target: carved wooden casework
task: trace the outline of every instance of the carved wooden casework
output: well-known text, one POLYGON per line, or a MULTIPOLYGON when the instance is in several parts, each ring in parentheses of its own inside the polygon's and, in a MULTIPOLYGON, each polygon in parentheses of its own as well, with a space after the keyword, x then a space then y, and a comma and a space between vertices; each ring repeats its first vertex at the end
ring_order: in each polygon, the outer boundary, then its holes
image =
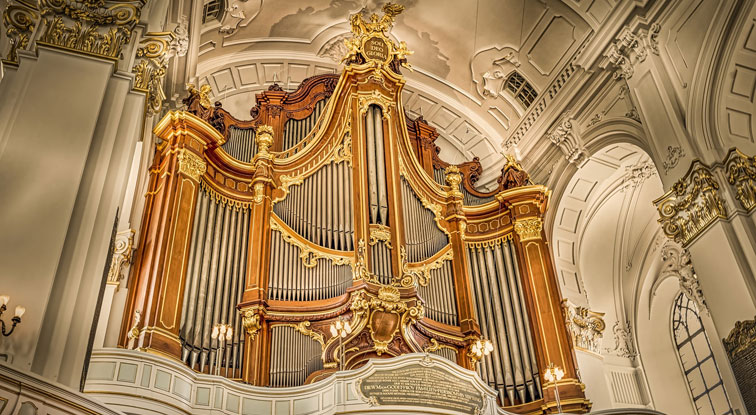
POLYGON ((401 94, 405 81, 398 69, 409 51, 387 38, 383 27, 353 21, 354 49, 341 75, 321 75, 304 80, 297 90, 289 93, 275 85, 257 96, 251 120, 241 121, 207 99, 207 90, 191 88, 185 111, 170 111, 154 130, 162 142, 155 156, 122 330, 121 346, 143 349, 183 360, 197 371, 211 372, 213 355, 222 363, 224 376, 256 385, 280 385, 281 339, 297 339, 305 350, 317 350, 317 360, 299 381, 312 382, 329 376, 341 362, 348 369, 364 365, 367 360, 416 352, 438 353, 469 369, 497 361, 501 374, 500 404, 517 413, 555 413, 554 387, 543 380, 542 369, 552 362, 566 371, 559 388, 564 409, 586 411, 590 407, 577 376, 574 353, 560 303, 561 298, 541 224, 550 193, 544 186, 531 185, 527 174, 512 157, 503 168, 498 188, 486 193, 473 187, 482 170, 477 160, 453 166, 438 159, 435 130, 421 119, 410 120, 402 107, 401 94), (216 322, 236 323, 242 336, 218 359, 216 342, 204 339, 201 328, 216 322), (500 305, 486 309, 488 281, 499 277, 500 291, 514 293, 511 311, 519 326, 505 327, 500 305), (497 350, 479 363, 470 359, 470 348, 484 334, 503 344, 501 350, 516 347, 523 355, 509 359, 497 350), (250 161, 237 160, 225 149, 242 143, 255 149, 250 161), (352 333, 340 339, 331 335, 328 327, 339 319, 351 322, 352 333), (198 287, 218 287, 217 303, 228 303, 210 320, 202 320, 200 308, 211 314, 220 306, 207 305, 212 290, 198 287), (200 246, 221 253, 203 269, 200 246), (377 44, 373 54, 364 54, 363 44, 377 44), (221 215, 213 237, 207 225, 221 215), (283 136, 299 140, 284 149, 283 136), (504 332, 520 340, 507 346, 504 332), (485 203, 465 203, 469 194, 485 203))

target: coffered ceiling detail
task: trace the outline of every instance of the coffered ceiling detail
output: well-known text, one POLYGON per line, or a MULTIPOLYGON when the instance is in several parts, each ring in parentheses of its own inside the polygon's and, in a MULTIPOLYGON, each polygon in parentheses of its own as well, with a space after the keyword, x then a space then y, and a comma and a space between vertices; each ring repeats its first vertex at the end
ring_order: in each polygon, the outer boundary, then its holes
MULTIPOLYGON (((421 115, 441 131, 442 157, 452 162, 479 156, 486 172, 480 183, 495 179, 504 149, 510 150, 527 132, 527 126, 542 113, 546 104, 542 97, 552 99, 565 82, 565 67, 573 61, 585 43, 618 4, 615 0, 483 0, 465 3, 463 8, 458 0, 421 1, 417 0, 397 0, 406 10, 397 17, 391 36, 404 41, 415 53, 408 58, 415 71, 404 73, 408 81, 404 98, 405 108, 414 116, 421 115), (540 95, 529 107, 525 108, 505 86, 506 79, 516 70, 540 95)), ((254 103, 254 94, 266 88, 276 79, 285 89, 294 89, 305 77, 325 72, 340 71, 340 60, 344 53, 343 40, 349 31, 347 17, 362 10, 368 12, 378 11, 384 2, 379 0, 295 0, 283 2, 260 0, 229 0, 221 20, 205 24, 201 38, 198 78, 213 87, 214 93, 235 116, 245 117, 254 103)))

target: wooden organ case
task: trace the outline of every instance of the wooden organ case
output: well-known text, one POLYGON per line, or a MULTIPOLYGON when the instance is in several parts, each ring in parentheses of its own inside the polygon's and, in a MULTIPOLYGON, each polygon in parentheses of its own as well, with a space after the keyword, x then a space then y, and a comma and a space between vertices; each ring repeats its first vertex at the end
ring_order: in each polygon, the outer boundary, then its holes
POLYGON ((551 362, 563 368, 566 376, 558 385, 563 408, 587 412, 591 404, 584 396, 560 304, 561 299, 541 223, 550 192, 543 186, 529 184, 528 175, 514 159, 508 158, 496 190, 484 193, 474 187, 482 168, 477 160, 454 166, 439 159, 435 130, 421 119, 412 120, 405 114, 400 97, 405 82, 399 70, 410 51, 386 37, 399 7, 388 4, 383 17, 366 22, 358 15, 351 17, 353 35, 342 75, 321 75, 306 79, 295 92, 286 92, 276 85, 257 95, 251 121, 240 121, 207 98, 209 90, 190 88, 186 111, 170 111, 154 130, 160 141, 154 160, 120 342, 122 347, 137 348, 178 359, 197 371, 221 375, 255 385, 275 387, 297 386, 327 377, 340 367, 357 368, 368 360, 417 352, 434 353, 476 372, 497 392, 500 405, 516 413, 555 413, 554 385, 545 382, 542 373, 551 362), (230 324, 233 333, 222 345, 210 335, 217 323, 230 324), (343 339, 332 335, 328 327, 337 320, 348 321, 353 331, 343 339), (490 339, 495 349, 481 360, 471 349, 480 338, 490 339))

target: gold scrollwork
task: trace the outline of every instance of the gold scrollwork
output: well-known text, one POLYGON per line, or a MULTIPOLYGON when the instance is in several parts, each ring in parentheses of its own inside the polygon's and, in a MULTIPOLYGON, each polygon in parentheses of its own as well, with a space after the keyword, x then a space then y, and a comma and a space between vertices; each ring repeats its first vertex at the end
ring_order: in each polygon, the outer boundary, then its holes
POLYGON ((372 225, 370 228, 370 240, 369 245, 373 246, 374 245, 379 242, 383 242, 388 249, 393 249, 391 243, 391 235, 390 228, 386 226, 378 224, 379 225, 372 225))
POLYGON ((723 341, 724 346, 729 359, 731 361, 743 352, 754 347, 756 343, 756 316, 753 320, 739 321, 736 322, 734 327, 723 341))
POLYGON ((185 149, 180 151, 177 157, 178 159, 178 171, 187 175, 197 181, 204 175, 207 169, 206 162, 198 155, 185 149))
POLYGON ((353 278, 355 280, 362 280, 373 283, 378 283, 377 277, 372 273, 368 270, 367 266, 366 253, 366 244, 364 239, 359 239, 357 247, 357 260, 352 264, 353 278))
POLYGON ((369 106, 374 104, 382 108, 382 116, 384 119, 388 119, 391 111, 391 107, 395 105, 390 99, 386 97, 377 90, 373 90, 370 95, 364 95, 359 97, 359 106, 361 114, 365 114, 369 106))
POLYGON ((756 157, 748 157, 737 149, 733 149, 728 156, 725 165, 728 182, 735 187, 735 196, 745 210, 749 212, 756 207, 756 157))
POLYGON ((351 135, 348 132, 344 134, 343 143, 337 147, 333 157, 332 162, 336 164, 343 162, 347 162, 349 166, 352 166, 352 146, 351 135))
POLYGON ((407 255, 405 246, 400 246, 400 261, 402 273, 399 283, 402 287, 410 287, 415 285, 416 283, 424 287, 427 286, 431 278, 431 271, 439 269, 443 266, 444 262, 453 260, 453 252, 450 248, 442 255, 431 262, 417 266, 410 265, 407 261, 407 255))
POLYGON ((138 338, 140 332, 139 325, 139 324, 141 320, 141 311, 137 309, 134 313, 133 324, 127 335, 128 339, 132 340, 138 338))
POLYGON ((529 218, 516 221, 514 225, 514 229, 517 233, 519 237, 521 242, 532 240, 540 239, 541 237, 542 226, 543 224, 541 219, 536 217, 537 218, 529 218))
POLYGON ((264 183, 262 182, 256 182, 253 187, 253 194, 254 192, 253 200, 255 204, 259 204, 262 203, 265 197, 264 192, 264 183))
POLYGON ((270 220, 271 230, 280 232, 283 240, 285 242, 297 247, 300 251, 299 257, 305 267, 312 268, 316 266, 319 259, 326 259, 331 261, 333 265, 352 265, 354 259, 348 256, 343 256, 327 253, 314 249, 308 244, 298 239, 288 230, 286 226, 281 223, 272 216, 270 220))
POLYGON ((425 353, 431 353, 445 348, 448 349, 453 350, 456 354, 457 350, 455 347, 439 343, 435 338, 431 338, 430 340, 430 344, 423 350, 425 353))
POLYGON ((350 22, 352 37, 344 41, 347 51, 342 61, 351 64, 358 61, 360 56, 364 57, 369 63, 378 66, 387 67, 393 60, 412 70, 411 66, 406 62, 406 57, 414 52, 407 49, 406 43, 402 41, 398 45, 385 35, 394 24, 394 18, 404 10, 404 6, 399 5, 389 2, 382 7, 384 14, 381 18, 374 13, 369 17, 369 21, 364 20, 361 13, 356 13, 350 17, 350 22))
POLYGON ((262 327, 262 317, 260 313, 262 311, 256 307, 250 307, 240 310, 242 320, 242 325, 246 332, 249 336, 250 340, 254 340, 259 331, 262 327))
POLYGON ((395 326, 391 332, 382 332, 382 327, 375 327, 372 323, 371 316, 376 312, 395 314, 399 316, 402 326, 415 322, 424 317, 424 308, 420 303, 410 307, 407 301, 401 300, 400 292, 396 287, 384 285, 379 288, 377 297, 368 294, 363 290, 355 294, 349 309, 354 313, 352 326, 364 327, 366 322, 374 344, 373 348, 378 355, 387 352, 389 343, 400 328, 400 324, 395 326))
POLYGON ((684 246, 690 243, 696 236, 719 218, 727 218, 727 211, 725 202, 718 193, 719 185, 707 165, 695 161, 688 174, 677 182, 670 191, 655 201, 660 217, 659 221, 665 234, 670 238, 684 246))
POLYGON ((16 51, 25 49, 28 47, 31 36, 39 20, 39 15, 36 10, 32 5, 27 5, 20 1, 19 4, 8 4, 3 13, 3 23, 6 28, 6 34, 11 45, 6 56, 5 63, 18 64, 18 55, 16 51))
POLYGON ((123 46, 129 42, 134 28, 141 16, 141 10, 146 2, 140 0, 122 2, 99 0, 72 1, 68 0, 39 0, 39 6, 45 28, 37 43, 50 45, 61 48, 116 60, 120 59, 123 46))

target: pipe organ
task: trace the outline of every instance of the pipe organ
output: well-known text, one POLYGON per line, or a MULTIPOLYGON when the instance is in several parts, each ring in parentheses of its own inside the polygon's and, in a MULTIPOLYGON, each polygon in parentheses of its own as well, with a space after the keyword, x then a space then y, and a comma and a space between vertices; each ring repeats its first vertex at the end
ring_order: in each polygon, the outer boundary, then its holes
POLYGON ((409 51, 386 36, 399 7, 387 5, 385 16, 365 22, 359 14, 352 17, 352 33, 342 74, 310 77, 291 93, 274 84, 256 97, 250 120, 239 120, 208 99, 208 88, 190 88, 185 110, 169 112, 154 130, 162 142, 156 149, 120 341, 122 347, 149 350, 181 360, 196 371, 212 373, 219 367, 222 376, 260 386, 289 387, 323 380, 339 368, 353 369, 372 359, 411 353, 434 353, 478 373, 498 394, 499 404, 516 413, 554 413, 554 387, 540 376, 551 362, 563 368, 566 375, 558 387, 564 408, 588 410, 576 370, 573 352, 560 306, 561 299, 541 224, 550 193, 544 186, 533 185, 517 160, 508 156, 495 189, 485 192, 474 186, 482 170, 479 160, 453 165, 438 159, 437 132, 421 118, 412 119, 404 112, 401 95, 405 81, 401 73, 409 51), (223 343, 210 337, 214 324, 231 324, 234 336, 223 343), (353 331, 343 338, 334 337, 328 327, 338 321, 348 321, 353 331), (473 345, 484 337, 495 345, 489 356, 476 355, 473 345))

